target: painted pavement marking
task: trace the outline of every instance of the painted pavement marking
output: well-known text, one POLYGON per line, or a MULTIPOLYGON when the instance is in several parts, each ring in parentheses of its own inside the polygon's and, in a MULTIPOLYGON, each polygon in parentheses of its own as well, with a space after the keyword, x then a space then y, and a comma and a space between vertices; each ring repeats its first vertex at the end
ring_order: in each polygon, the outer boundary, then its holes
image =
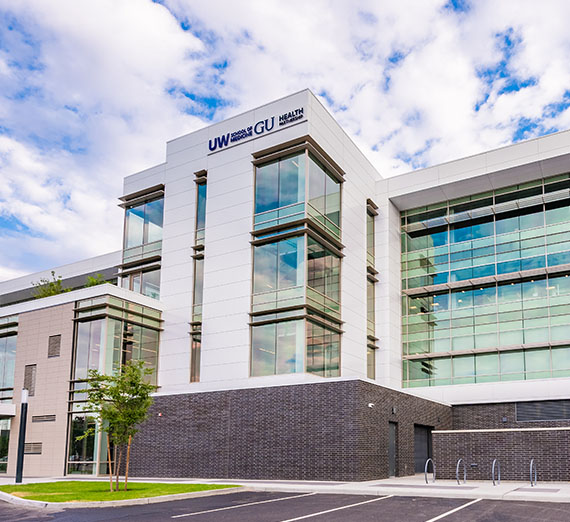
POLYGON ((247 503, 238 505, 219 508, 197 512, 190 513, 171 516, 172 519, 178 518, 210 513, 227 510, 240 508, 255 505, 263 504, 273 502, 298 498, 310 496, 316 494, 316 492, 304 494, 273 499, 261 501, 247 503))
POLYGON ((387 496, 381 497, 361 502, 340 507, 319 512, 298 517, 281 521, 284 522, 292 522, 305 519, 310 518, 329 513, 358 506, 390 498, 395 495, 389 495, 387 496))

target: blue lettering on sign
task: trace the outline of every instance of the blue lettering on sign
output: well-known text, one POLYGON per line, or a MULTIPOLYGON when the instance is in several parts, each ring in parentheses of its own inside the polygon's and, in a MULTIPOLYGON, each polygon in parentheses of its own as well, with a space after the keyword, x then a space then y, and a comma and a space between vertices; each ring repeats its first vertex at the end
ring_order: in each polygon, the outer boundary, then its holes
MULTIPOLYGON (((257 122, 254 126, 250 126, 209 140, 209 150, 213 152, 224 147, 227 147, 229 143, 234 143, 253 136, 253 134, 258 135, 268 132, 274 129, 275 125, 275 116, 257 122)), ((279 116, 279 125, 282 126, 303 118, 304 114, 303 107, 279 116)))
POLYGON ((227 134, 219 137, 216 137, 213 144, 212 145, 212 140, 209 140, 209 150, 212 151, 216 150, 216 148, 221 148, 228 145, 229 141, 230 135, 228 132, 227 134))

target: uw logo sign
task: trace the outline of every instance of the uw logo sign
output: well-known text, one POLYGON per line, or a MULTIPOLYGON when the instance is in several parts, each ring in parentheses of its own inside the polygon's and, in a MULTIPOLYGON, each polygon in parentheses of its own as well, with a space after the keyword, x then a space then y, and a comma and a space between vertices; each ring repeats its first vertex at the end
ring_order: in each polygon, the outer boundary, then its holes
MULTIPOLYGON (((260 135, 273 130, 275 126, 276 115, 259 121, 253 125, 236 131, 219 136, 209 140, 209 148, 210 152, 222 149, 229 145, 245 139, 260 135)), ((279 126, 283 126, 303 118, 304 114, 304 109, 300 108, 279 116, 279 126)))

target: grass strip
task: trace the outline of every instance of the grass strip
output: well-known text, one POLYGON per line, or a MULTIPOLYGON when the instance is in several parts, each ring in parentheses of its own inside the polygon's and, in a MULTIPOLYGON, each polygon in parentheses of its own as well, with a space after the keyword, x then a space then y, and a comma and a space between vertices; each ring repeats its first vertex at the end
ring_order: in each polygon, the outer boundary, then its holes
POLYGON ((129 482, 127 491, 122 490, 114 492, 109 492, 109 483, 104 481, 61 481, 18 485, 0 486, 0 491, 5 492, 24 499, 48 502, 81 502, 122 500, 153 497, 176 494, 237 487, 232 485, 202 484, 145 483, 135 482, 129 482))

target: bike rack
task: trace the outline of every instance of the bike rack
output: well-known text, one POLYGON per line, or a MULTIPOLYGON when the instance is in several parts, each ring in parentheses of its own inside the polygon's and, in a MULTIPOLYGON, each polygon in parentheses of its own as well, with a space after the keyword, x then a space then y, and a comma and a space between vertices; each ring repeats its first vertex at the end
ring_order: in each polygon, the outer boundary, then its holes
POLYGON ((432 458, 428 458, 426 461, 425 465, 424 474, 426 484, 428 484, 428 475, 427 477, 429 462, 433 463, 432 464, 433 474, 433 478, 432 482, 433 484, 436 480, 436 467, 434 462, 432 458))
POLYGON ((496 459, 494 459, 492 465, 492 478, 493 486, 495 486, 496 485, 495 480, 495 470, 497 467, 497 477, 498 479, 496 483, 500 485, 501 478, 500 467, 500 462, 496 459))
POLYGON ((456 468, 456 476, 457 484, 460 485, 459 473, 459 469, 460 463, 463 463, 463 481, 464 485, 466 482, 466 478, 467 474, 466 467, 465 463, 462 458, 460 458, 457 463, 456 468))
POLYGON ((534 459, 531 459, 530 464, 530 486, 533 487, 537 484, 537 468, 535 462, 534 464, 534 459), (533 479, 533 470, 534 472, 534 482, 533 479))

